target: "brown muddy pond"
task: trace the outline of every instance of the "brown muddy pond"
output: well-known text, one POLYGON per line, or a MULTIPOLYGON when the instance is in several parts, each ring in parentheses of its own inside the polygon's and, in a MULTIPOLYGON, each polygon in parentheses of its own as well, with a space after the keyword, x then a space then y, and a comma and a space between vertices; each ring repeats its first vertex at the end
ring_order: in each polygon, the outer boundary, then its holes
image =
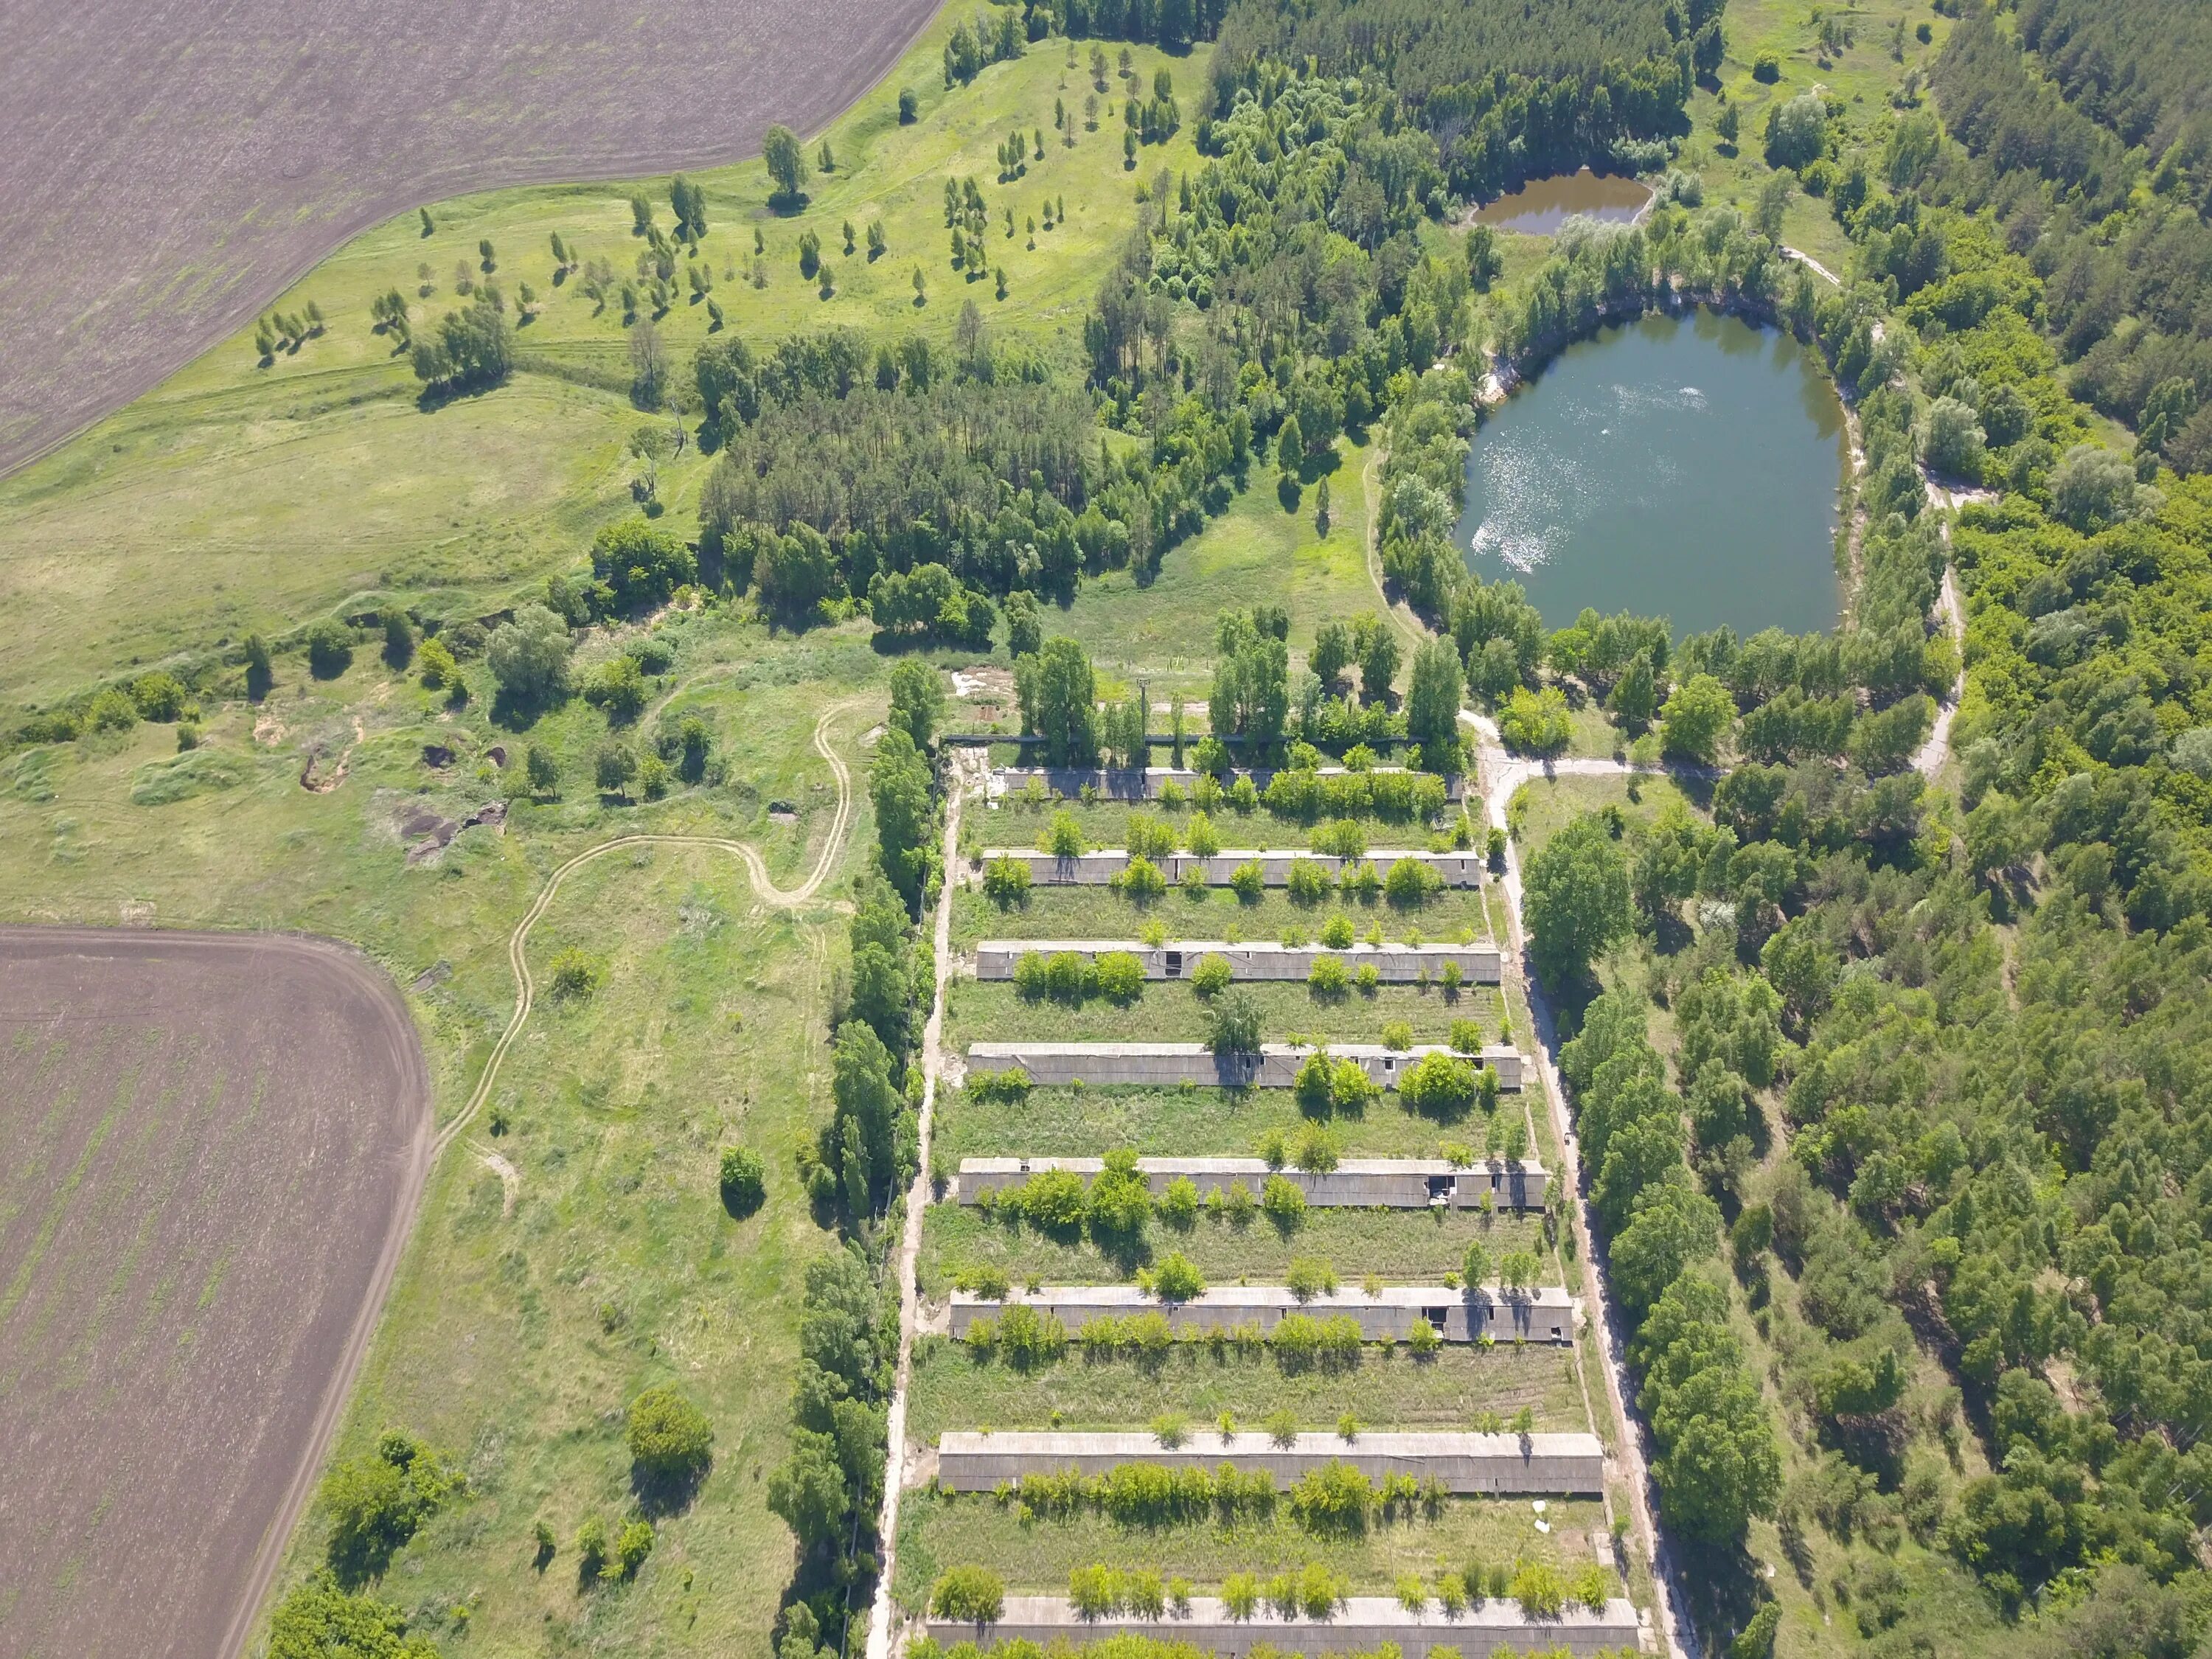
POLYGON ((1474 222, 1531 236, 1553 234, 1567 217, 1579 214, 1616 223, 1633 221, 1650 201, 1650 188, 1627 177, 1595 174, 1587 170, 1530 181, 1521 189, 1482 205, 1474 214, 1474 222))

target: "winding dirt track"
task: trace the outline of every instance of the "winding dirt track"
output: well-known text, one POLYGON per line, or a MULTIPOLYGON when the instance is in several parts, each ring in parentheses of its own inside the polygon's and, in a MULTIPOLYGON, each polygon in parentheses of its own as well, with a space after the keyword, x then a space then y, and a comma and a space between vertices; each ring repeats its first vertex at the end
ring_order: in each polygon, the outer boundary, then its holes
POLYGON ((504 1058, 525 1027, 533 1006, 535 987, 526 957, 529 934, 553 902, 568 876, 586 864, 622 848, 653 845, 710 848, 736 854, 744 864, 756 891, 765 903, 793 908, 812 899, 836 866, 850 830, 854 805, 850 769, 829 741, 830 726, 839 715, 863 704, 864 699, 832 703, 821 715, 813 735, 813 746, 829 764, 837 782, 838 805, 819 857, 805 880, 790 890, 776 887, 760 854, 750 842, 720 837, 643 833, 621 836, 580 851, 556 868, 509 938, 509 958, 519 990, 515 1008, 464 1109, 436 1135, 430 1152, 434 1162, 468 1126, 487 1101, 504 1058))

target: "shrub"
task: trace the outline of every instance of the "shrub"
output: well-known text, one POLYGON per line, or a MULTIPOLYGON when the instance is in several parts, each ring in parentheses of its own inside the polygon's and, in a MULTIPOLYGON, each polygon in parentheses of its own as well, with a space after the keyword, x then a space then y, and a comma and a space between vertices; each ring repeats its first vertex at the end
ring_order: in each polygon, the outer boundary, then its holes
POLYGON ((1384 896, 1390 905, 1401 908, 1417 908, 1428 901, 1442 887, 1441 877, 1425 861, 1403 857, 1393 862, 1384 884, 1384 896))
POLYGON ((1340 890, 1364 903, 1371 903, 1382 890, 1382 879, 1371 861, 1363 860, 1342 872, 1339 882, 1340 890))
POLYGON ((130 696, 141 719, 164 722, 176 720, 182 714, 187 696, 185 688, 173 675, 159 671, 139 677, 130 687, 130 696))
POLYGON ((1293 1258, 1285 1281, 1294 1296, 1301 1302, 1310 1301, 1318 1296, 1334 1292, 1338 1287, 1338 1279, 1332 1266, 1322 1258, 1293 1258))
POLYGON ((649 1522, 641 1518, 628 1522, 615 1539, 611 1554, 600 1570, 600 1577, 606 1582, 623 1582, 633 1577, 653 1550, 655 1532, 649 1522))
POLYGON ((1261 1202, 1262 1210, 1277 1228, 1286 1233, 1295 1230, 1303 1221, 1308 1203, 1302 1187, 1280 1174, 1270 1174, 1264 1185, 1261 1202))
POLYGON ((1331 1083, 1334 1109, 1340 1115, 1358 1117, 1382 1093, 1381 1087, 1369 1075, 1361 1062, 1348 1059, 1337 1061, 1333 1071, 1331 1083))
POLYGON ((1355 936, 1353 927, 1349 919, 1340 914, 1332 917, 1324 926, 1320 935, 1322 944, 1333 950, 1347 950, 1354 945, 1355 936))
POLYGON ((1117 1005, 1127 1006, 1138 999, 1145 986, 1145 967, 1136 954, 1127 951, 1108 951, 1097 957, 1095 973, 1098 993, 1117 1005))
POLYGON ((1158 817, 1148 812, 1131 812, 1127 820, 1125 843, 1127 849, 1133 857, 1156 861, 1170 855, 1175 851, 1176 837, 1172 828, 1158 817))
POLYGON ((634 722, 643 711, 647 699, 647 686, 636 659, 626 655, 609 659, 594 672, 585 688, 586 700, 604 710, 611 724, 621 725, 634 722))
POLYGON ((1258 902, 1264 894, 1264 871, 1258 860, 1246 860, 1237 866, 1231 875, 1230 885, 1241 902, 1252 903, 1258 902))
POLYGON ((1109 1150, 1102 1173, 1093 1180, 1085 1199, 1085 1211, 1094 1234, 1104 1237, 1132 1238, 1141 1231, 1152 1207, 1147 1182, 1137 1168, 1137 1155, 1127 1147, 1109 1150))
POLYGON ((1223 1582, 1222 1595, 1225 1610, 1232 1620, 1241 1621, 1251 1620, 1258 1609, 1261 1594, 1258 1578, 1249 1571, 1228 1574, 1223 1582))
POLYGON ((720 1185, 722 1201, 726 1211, 734 1218, 744 1218, 757 1212, 765 1199, 764 1166, 757 1155, 744 1148, 734 1146, 724 1149, 720 1161, 720 1185))
POLYGON ((1221 840, 1218 830, 1208 816, 1202 811, 1194 814, 1187 827, 1185 841, 1188 850, 1197 856, 1209 858, 1218 854, 1221 848, 1221 840))
POLYGON ((351 629, 336 618, 323 618, 310 628, 306 636, 311 673, 318 679, 331 679, 343 674, 351 665, 354 636, 351 629))
POLYGON ((1232 991, 1219 996, 1210 1012, 1210 1045, 1216 1054, 1256 1054, 1260 1048, 1261 1018, 1258 1008, 1248 995, 1232 991))
POLYGON ((422 642, 416 657, 420 684, 429 690, 450 689, 459 685, 460 679, 458 664, 449 647, 441 640, 432 638, 422 642))
POLYGON ((1778 56, 1771 51, 1759 53, 1753 62, 1753 73, 1754 80, 1765 84, 1772 84, 1780 79, 1780 64, 1778 56))
POLYGON ((1309 982, 1310 990, 1316 995, 1327 998, 1339 998, 1345 994, 1348 988, 1350 976, 1343 958, 1325 955, 1316 958, 1310 969, 1309 982))
POLYGON ((1556 1619, 1564 1611, 1567 1598, 1566 1583, 1558 1569, 1544 1562, 1522 1563, 1513 1575, 1508 1594, 1518 1602, 1525 1616, 1540 1619, 1556 1619))
POLYGON ((422 1524, 466 1486, 465 1474, 441 1455, 401 1431, 386 1431, 371 1453, 339 1462, 324 1479, 319 1497, 332 1523, 327 1557, 343 1578, 355 1581, 380 1575, 395 1551, 408 1542, 422 1524))
POLYGON ((1326 1173, 1337 1169, 1340 1153, 1335 1137, 1318 1126, 1310 1124, 1302 1127, 1291 1155, 1291 1161, 1301 1170, 1311 1173, 1326 1173))
POLYGON ((1085 1211, 1085 1196, 1081 1178, 1071 1170, 1052 1170, 1036 1172, 1020 1187, 1012 1189, 1002 1200, 1002 1207, 1042 1232, 1067 1234, 1080 1227, 1085 1211))
POLYGON ((1384 1048, 1401 1052, 1410 1050, 1413 1046, 1412 1029, 1409 1023, 1401 1019, 1388 1021, 1382 1025, 1381 1039, 1384 1048))
POLYGON ((1442 1121, 1454 1121, 1474 1109, 1480 1089, 1475 1069, 1468 1060, 1449 1054, 1432 1053, 1424 1056, 1402 1073, 1397 1084, 1401 1103, 1409 1110, 1442 1121))
POLYGON ((595 1577, 600 1573, 608 1557, 609 1542, 605 1524, 599 1517, 587 1518, 579 1528, 575 1545, 580 1559, 580 1574, 586 1577, 595 1577))
POLYGON ((1164 1303, 1187 1302, 1201 1294, 1206 1287, 1204 1279, 1193 1263, 1180 1252, 1170 1252, 1142 1279, 1147 1290, 1164 1303))
POLYGON ((1079 1004, 1093 980, 1090 965, 1075 951, 1059 951, 1044 958, 1044 982, 1047 994, 1054 1000, 1069 1005, 1079 1004))
POLYGON ((1296 857, 1290 862, 1286 879, 1287 891, 1294 902, 1308 905, 1316 904, 1326 897, 1334 884, 1330 872, 1316 860, 1296 857))
POLYGON ((137 705, 125 691, 108 687, 95 694, 88 706, 84 724, 87 729, 96 732, 129 729, 137 722, 139 716, 137 705))
POLYGON ((711 1456, 713 1431, 705 1413, 672 1385, 659 1385, 643 1391, 629 1405, 627 1414, 627 1442, 634 1463, 653 1478, 681 1480, 702 1472, 711 1456))
POLYGON ((1594 1612, 1602 1612, 1609 1597, 1609 1583, 1604 1569, 1595 1562, 1586 1562, 1576 1570, 1569 1586, 1569 1595, 1572 1600, 1594 1612))
POLYGON ((1341 1535, 1354 1534, 1364 1530, 1376 1507, 1376 1494, 1368 1477, 1351 1464, 1334 1459, 1328 1464, 1310 1471, 1292 1486, 1288 1498, 1291 1513, 1301 1524, 1316 1532, 1341 1535))
POLYGON ((1158 1201, 1158 1211, 1164 1222, 1178 1230, 1186 1230, 1195 1223, 1200 1204, 1196 1185, 1187 1176, 1178 1176, 1170 1181, 1158 1201))
POLYGON ((1112 878, 1111 886, 1114 890, 1139 904, 1153 902, 1164 896, 1167 885, 1164 872, 1147 858, 1133 854, 1125 869, 1112 878))
POLYGON ((1031 885, 1030 872, 1026 861, 1003 855, 989 861, 984 872, 983 890, 986 895, 1003 911, 1027 904, 1031 885))
POLYGON ((1069 1582, 1069 1600, 1079 1617, 1089 1621, 1109 1618, 1117 1611, 1121 1601, 1121 1575, 1114 1570, 1100 1565, 1072 1569, 1069 1582))
POLYGON ((1057 1361, 1066 1350, 1067 1336, 1063 1322, 1055 1316, 1022 1303, 1006 1306, 996 1322, 996 1340, 1000 1352, 1017 1370, 1033 1370, 1057 1361))
POLYGON ((930 1595, 930 1611, 939 1618, 986 1625, 995 1621, 1003 1614, 1005 1587, 1000 1575, 979 1565, 963 1565, 949 1569, 937 1579, 930 1595))
POLYGON ((1072 812, 1064 809, 1055 811, 1050 823, 1047 836, 1047 849, 1055 856, 1068 857, 1079 855, 1086 850, 1079 823, 1072 812))
POLYGON ((1293 1097, 1299 1109, 1311 1116, 1326 1116, 1333 1110, 1334 1103, 1333 1065, 1325 1050, 1316 1050, 1305 1058, 1293 1080, 1293 1097))
POLYGON ((1484 1041, 1480 1022, 1470 1018, 1455 1019, 1451 1024, 1449 1040, 1450 1047, 1460 1054, 1472 1055, 1480 1054, 1484 1041))
POLYGON ((1228 959, 1218 953, 1209 952, 1202 956, 1192 972, 1191 981, 1194 991, 1200 998, 1211 1000, 1228 989, 1233 980, 1233 969, 1228 959))
POLYGON ((1364 857, 1366 848, 1366 836, 1357 819, 1340 818, 1316 828, 1310 836, 1310 844, 1316 852, 1353 861, 1364 857))
POLYGON ((556 999, 578 1000, 592 994, 605 976, 599 964, 579 947, 568 947, 556 955, 550 964, 551 988, 556 999))

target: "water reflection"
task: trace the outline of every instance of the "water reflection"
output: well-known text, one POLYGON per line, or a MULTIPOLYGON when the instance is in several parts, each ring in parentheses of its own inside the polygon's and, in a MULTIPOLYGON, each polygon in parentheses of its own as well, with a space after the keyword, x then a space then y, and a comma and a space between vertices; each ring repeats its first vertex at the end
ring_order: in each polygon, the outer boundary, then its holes
POLYGON ((1652 316, 1571 347, 1476 434, 1468 462, 1467 511, 1457 539, 1478 574, 1520 580, 1552 627, 1567 624, 1583 606, 1668 617, 1684 632, 1727 623, 1747 634, 1772 624, 1799 631, 1833 625, 1839 599, 1832 551, 1846 450, 1841 408, 1816 361, 1786 334, 1703 310, 1686 318, 1652 316))
POLYGON ((1577 173, 1530 181, 1521 189, 1480 207, 1473 216, 1475 222, 1529 235, 1552 235, 1568 216, 1580 214, 1610 222, 1628 222, 1638 216, 1650 199, 1650 189, 1626 177, 1594 174, 1586 168, 1577 173))

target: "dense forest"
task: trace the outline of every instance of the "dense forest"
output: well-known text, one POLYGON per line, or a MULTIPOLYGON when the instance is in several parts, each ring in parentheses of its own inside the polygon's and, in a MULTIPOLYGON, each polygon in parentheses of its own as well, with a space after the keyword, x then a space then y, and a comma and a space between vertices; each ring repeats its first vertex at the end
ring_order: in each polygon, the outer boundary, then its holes
MULTIPOLYGON (((1805 1591, 1880 1652, 2193 1653, 2212 1605, 2198 1544, 2208 1521, 2207 1076, 2212 1060, 2212 506, 2199 354, 2212 325, 2212 247, 2198 214, 2196 19, 2029 0, 2013 16, 1970 9, 1937 59, 1932 109, 1912 100, 1866 125, 1813 94, 1779 104, 1765 143, 1773 179, 1825 202, 1855 250, 1846 286, 1817 292, 1752 257, 1687 280, 1660 268, 1682 208, 1662 208, 1639 233, 1577 233, 1504 307, 1498 337, 1527 356, 1684 287, 1769 313, 1819 347, 1856 409, 1868 465, 1852 489, 1856 581, 1845 628, 1832 636, 1658 640, 1632 618, 1596 617, 1548 638, 1510 585, 1468 585, 1441 558, 1425 608, 1456 637, 1509 738, 1546 740, 1541 682, 1604 699, 1627 733, 1656 706, 1666 751, 1700 758, 1674 730, 1705 679, 1723 734, 1709 823, 1684 812, 1593 814, 1546 845, 1528 872, 1531 929, 1576 1036, 1563 1055, 1615 1287, 1630 1312, 1663 1509, 1688 1546, 1708 1638, 1768 1652, 1779 1620, 1730 1540, 1765 1514, 1805 1591), (1967 613, 1957 794, 1931 787, 1905 763, 1954 661, 1928 617, 1947 551, 1919 476, 1978 489, 1948 535, 1967 613), (1778 1466, 1741 1415, 1750 1334, 1771 1358, 1769 1401, 1792 1451, 1778 1466), (2100 413, 2137 428, 2135 453, 2108 444, 2100 413)), ((1398 574, 1423 585, 1419 481, 1449 483, 1449 431, 1416 402, 1390 411, 1414 450, 1392 460, 1398 574)), ((1747 233, 1706 210, 1702 245, 1747 233)))
POLYGON ((2212 416, 2195 418, 2212 394, 2212 233, 2202 217, 2212 184, 2212 128, 2193 94, 2212 52, 2201 14, 2146 3, 2083 4, 2032 0, 2011 20, 1972 10, 1936 61, 1933 80, 1949 143, 1935 143, 1933 121, 1919 125, 1888 156, 1889 181, 1934 203, 1988 214, 1996 246, 2017 257, 2021 311, 2055 345, 2070 389, 2097 410, 2136 428, 2149 449, 2185 475, 2212 467, 2212 416))

